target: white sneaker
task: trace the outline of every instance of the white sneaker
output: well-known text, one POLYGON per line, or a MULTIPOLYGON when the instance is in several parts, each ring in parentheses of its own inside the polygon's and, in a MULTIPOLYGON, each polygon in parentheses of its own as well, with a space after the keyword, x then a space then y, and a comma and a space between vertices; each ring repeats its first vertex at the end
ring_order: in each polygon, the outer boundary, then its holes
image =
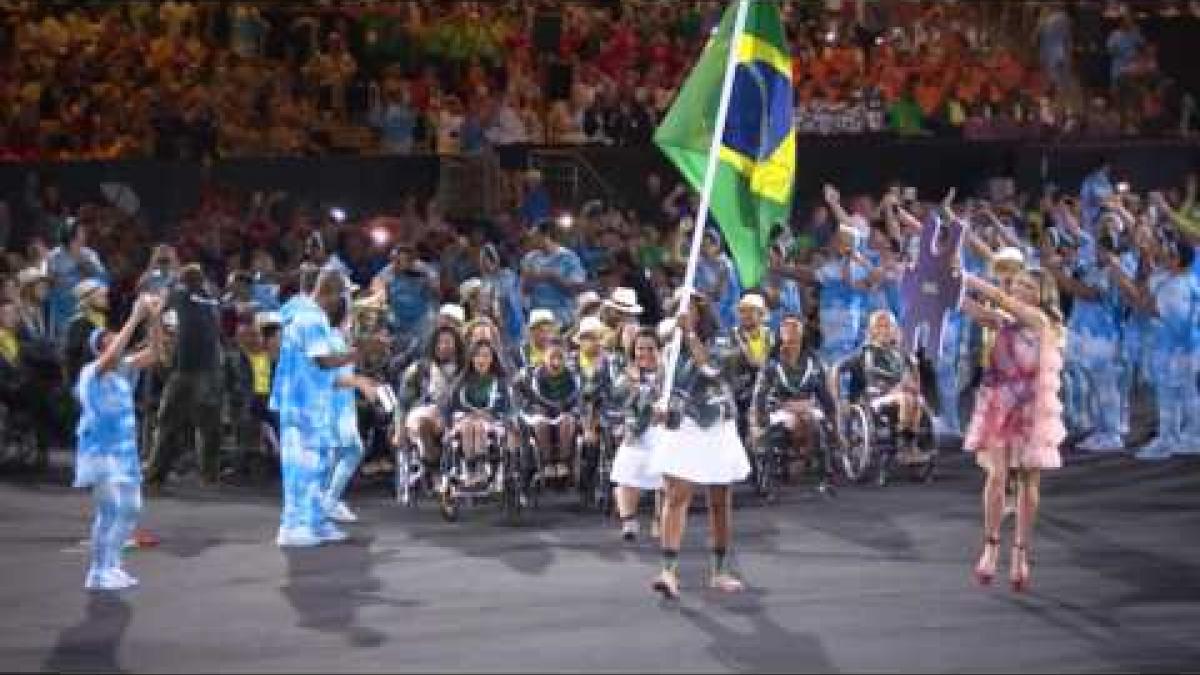
POLYGON ((1168 444, 1162 438, 1157 438, 1136 452, 1135 457, 1140 460, 1149 461, 1157 461, 1169 459, 1172 453, 1168 444))
POLYGON ((124 583, 128 587, 134 587, 139 585, 139 580, 122 568, 116 568, 116 569, 109 571, 124 583))
POLYGON ((331 523, 327 523, 318 528, 316 535, 321 543, 335 543, 344 541, 348 539, 349 535, 345 532, 331 523))
POLYGON ((113 570, 104 570, 100 571, 90 570, 85 580, 84 589, 92 591, 119 591, 129 587, 131 585, 113 570))
POLYGON ((281 547, 310 547, 317 546, 323 542, 311 528, 300 527, 291 529, 280 529, 276 541, 277 545, 281 547))
POLYGON ((357 515, 349 509, 345 502, 340 501, 325 510, 329 518, 337 522, 346 523, 353 523, 358 521, 357 515))
POLYGON ((1077 445, 1078 449, 1085 452, 1094 453, 1112 453, 1123 452, 1125 448, 1120 436, 1113 434, 1095 434, 1077 445))
POLYGON ((634 518, 623 521, 621 529, 622 537, 625 541, 630 542, 634 541, 637 537, 639 532, 639 522, 634 518))

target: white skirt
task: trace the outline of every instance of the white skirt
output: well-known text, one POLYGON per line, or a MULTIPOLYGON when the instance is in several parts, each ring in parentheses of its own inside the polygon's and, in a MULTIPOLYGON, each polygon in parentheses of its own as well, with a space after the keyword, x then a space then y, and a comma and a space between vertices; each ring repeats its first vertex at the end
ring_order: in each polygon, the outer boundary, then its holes
POLYGON ((611 470, 611 482, 622 487, 631 487, 646 490, 657 490, 663 487, 662 477, 660 473, 655 473, 650 470, 650 463, 653 456, 653 448, 647 443, 654 431, 653 426, 640 436, 635 437, 627 434, 625 440, 617 450, 611 470))
POLYGON ((649 464, 649 471, 702 485, 727 485, 745 480, 751 471, 746 451, 737 432, 736 422, 732 419, 727 419, 708 428, 702 428, 685 416, 679 429, 671 430, 664 427, 654 427, 648 431, 646 444, 653 448, 653 455, 649 464))

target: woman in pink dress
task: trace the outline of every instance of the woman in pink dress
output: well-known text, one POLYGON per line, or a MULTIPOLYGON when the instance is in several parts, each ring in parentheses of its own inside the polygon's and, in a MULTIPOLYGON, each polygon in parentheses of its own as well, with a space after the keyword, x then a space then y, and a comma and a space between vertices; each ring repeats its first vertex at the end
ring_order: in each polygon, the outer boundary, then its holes
POLYGON ((976 453, 976 461, 987 473, 983 496, 985 546, 973 573, 979 584, 989 585, 994 578, 999 555, 999 532, 1003 517, 1006 484, 1011 470, 1018 485, 1016 529, 1010 564, 1010 579, 1014 592, 1026 591, 1030 584, 1028 550, 1038 506, 1041 470, 1061 468, 1059 446, 1066 435, 1058 393, 1063 359, 1064 330, 1052 281, 1028 270, 1017 274, 1004 291, 977 277, 966 276, 965 288, 984 301, 964 297, 962 308, 974 320, 997 331, 988 366, 966 436, 965 447, 976 453))

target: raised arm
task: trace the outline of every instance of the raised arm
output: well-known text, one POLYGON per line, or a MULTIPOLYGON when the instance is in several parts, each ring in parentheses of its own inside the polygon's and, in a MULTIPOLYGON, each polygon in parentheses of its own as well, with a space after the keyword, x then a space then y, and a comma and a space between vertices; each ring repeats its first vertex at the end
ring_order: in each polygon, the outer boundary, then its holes
POLYGON ((98 356, 96 360, 96 369, 100 374, 114 369, 121 363, 122 357, 139 324, 149 316, 157 313, 161 308, 161 301, 150 296, 140 296, 135 302, 133 309, 129 318, 114 338, 98 356))
MULTIPOLYGON (((998 304, 1003 311, 1011 315, 1018 321, 1032 328, 1041 329, 1046 323, 1046 317, 1039 308, 1024 303, 1012 297, 997 287, 979 277, 970 274, 964 276, 964 282, 969 290, 976 291, 986 298, 998 304)), ((964 299, 964 310, 968 302, 964 299)), ((967 310, 970 315, 972 310, 967 310)))
POLYGON ((1147 288, 1128 276, 1120 264, 1115 255, 1107 252, 1099 252, 1098 255, 1108 256, 1107 267, 1111 279, 1115 282, 1122 297, 1132 307, 1139 312, 1153 314, 1155 310, 1155 304, 1147 288))
POLYGON ((1094 301, 1100 299, 1104 293, 1083 283, 1065 271, 1058 257, 1050 249, 1047 242, 1043 241, 1042 252, 1042 261, 1045 268, 1054 278, 1060 289, 1073 296, 1088 301, 1094 301))
POLYGON ((853 222, 849 214, 842 206, 840 202, 840 192, 833 186, 827 183, 822 191, 826 202, 839 224, 848 227, 853 227, 853 222))

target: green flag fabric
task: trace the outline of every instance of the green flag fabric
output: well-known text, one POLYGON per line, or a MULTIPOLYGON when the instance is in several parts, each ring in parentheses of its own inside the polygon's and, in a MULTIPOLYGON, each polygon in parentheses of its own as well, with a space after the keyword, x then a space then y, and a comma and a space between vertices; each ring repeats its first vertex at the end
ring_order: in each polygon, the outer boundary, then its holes
POLYGON ((792 74, 791 64, 777 5, 773 0, 749 0, 744 32, 734 45, 733 40, 738 2, 730 3, 718 28, 680 90, 661 126, 657 130, 653 139, 695 190, 701 191, 714 132, 727 60, 734 57, 737 63, 712 191, 710 213, 716 220, 734 260, 743 288, 756 287, 766 269, 770 236, 777 225, 786 221, 790 213, 796 162, 792 74))

